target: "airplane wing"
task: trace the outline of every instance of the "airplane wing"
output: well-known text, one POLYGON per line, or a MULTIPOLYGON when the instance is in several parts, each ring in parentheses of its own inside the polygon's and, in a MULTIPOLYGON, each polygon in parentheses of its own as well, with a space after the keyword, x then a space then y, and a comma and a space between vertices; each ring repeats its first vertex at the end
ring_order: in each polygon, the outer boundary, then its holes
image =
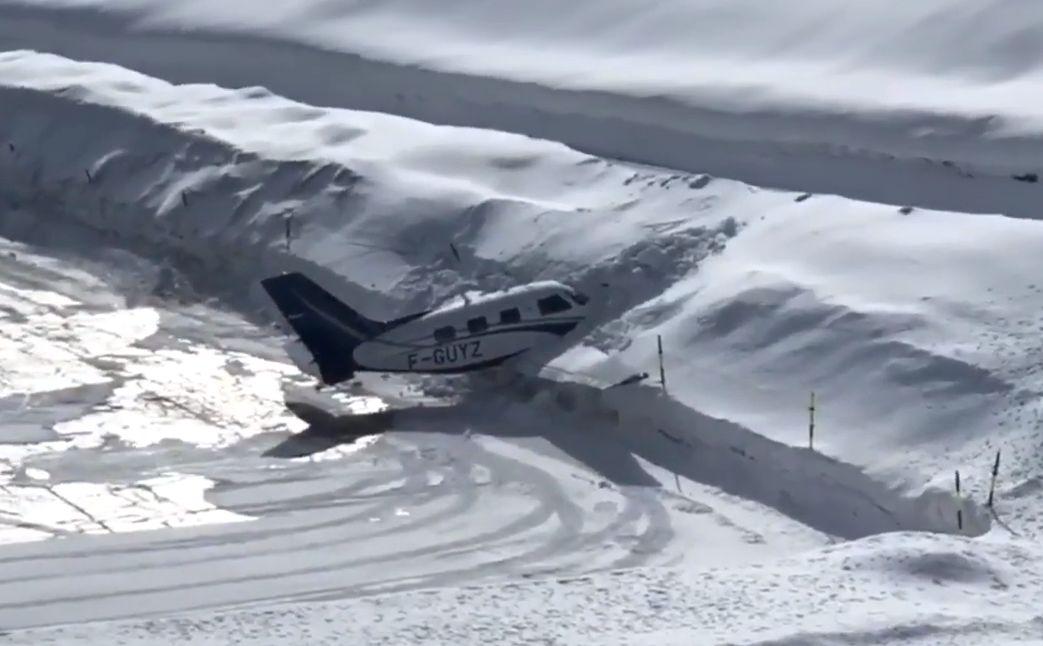
POLYGON ((422 407, 436 407, 456 404, 464 393, 456 386, 431 389, 429 381, 450 381, 444 378, 439 379, 423 378, 418 375, 397 375, 359 374, 354 380, 332 387, 328 386, 318 390, 314 387, 291 383, 283 383, 284 401, 288 404, 298 404, 319 409, 333 416, 362 415, 390 410, 401 410, 422 407))

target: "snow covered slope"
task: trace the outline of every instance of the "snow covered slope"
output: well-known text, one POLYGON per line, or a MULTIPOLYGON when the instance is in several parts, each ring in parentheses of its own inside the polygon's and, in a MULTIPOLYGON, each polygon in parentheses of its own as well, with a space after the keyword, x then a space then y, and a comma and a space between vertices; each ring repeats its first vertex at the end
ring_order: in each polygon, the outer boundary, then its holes
POLYGON ((391 0, 386 2, 309 0, 260 6, 249 0, 213 3, 202 0, 1 0, 0 49, 31 48, 86 59, 111 61, 174 81, 209 81, 232 87, 259 85, 309 103, 380 111, 449 124, 491 127, 562 141, 587 152, 740 179, 757 185, 830 193, 891 204, 1038 217, 1040 142, 1043 135, 1043 6, 1022 0, 928 0, 896 6, 861 0, 838 4, 833 0, 665 0, 652 6, 636 0, 582 0, 564 5, 554 1, 391 0))

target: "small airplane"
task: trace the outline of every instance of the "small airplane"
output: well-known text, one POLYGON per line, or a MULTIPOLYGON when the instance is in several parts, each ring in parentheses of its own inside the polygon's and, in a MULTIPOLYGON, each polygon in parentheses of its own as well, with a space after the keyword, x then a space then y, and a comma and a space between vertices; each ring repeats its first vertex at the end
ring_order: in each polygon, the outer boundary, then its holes
POLYGON ((535 282, 501 291, 451 299, 434 309, 387 321, 373 321, 338 299, 303 274, 295 272, 264 279, 261 284, 313 358, 323 385, 333 385, 350 379, 358 372, 447 374, 472 372, 504 365, 536 350, 545 351, 564 347, 567 337, 587 318, 589 298, 584 294, 556 281, 535 282))

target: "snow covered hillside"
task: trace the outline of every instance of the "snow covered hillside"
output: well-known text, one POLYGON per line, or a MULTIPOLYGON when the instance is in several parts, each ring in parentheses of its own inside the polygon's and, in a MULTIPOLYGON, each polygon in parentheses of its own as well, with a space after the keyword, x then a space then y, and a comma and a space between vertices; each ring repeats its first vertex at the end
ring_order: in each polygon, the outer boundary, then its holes
POLYGON ((672 0, 654 5, 618 0, 547 3, 308 0, 286 5, 105 0, 0 0, 0 353, 14 367, 0 378, 0 427, 9 437, 0 454, 0 540, 26 543, 0 548, 0 625, 24 643, 162 642, 175 634, 238 633, 263 644, 272 630, 292 640, 443 641, 690 643, 699 628, 706 643, 983 643, 1040 638, 1043 404, 1043 220, 1042 8, 1014 0, 932 0, 884 9, 880 3, 672 0), (303 270, 376 319, 406 315, 461 292, 545 279, 563 280, 590 294, 599 311, 582 341, 524 380, 444 408, 361 417, 343 449, 317 458, 343 420, 303 407, 305 423, 283 411, 277 386, 305 381, 284 355, 259 279, 286 270, 303 270), (600 390, 638 371, 657 372, 656 338, 664 340, 667 397, 655 383, 600 390), (997 450, 1002 456, 995 514, 983 506, 997 450), (817 396, 814 450, 807 449, 809 395, 817 396), (158 505, 139 490, 190 488, 158 505), (91 620, 131 620, 88 628, 47 626, 91 620), (506 606, 529 608, 524 621, 503 622, 506 606), (152 395, 166 387, 174 404, 157 407, 152 395), (194 517, 232 523, 191 528, 194 517), (382 440, 351 441, 377 429, 382 440))
POLYGON ((213 3, 197 0, 1 0, 0 49, 34 48, 82 59, 110 61, 174 81, 208 81, 231 87, 259 85, 308 103, 379 111, 448 124, 490 127, 561 141, 590 153, 745 180, 756 185, 841 194, 871 201, 963 211, 998 212, 1035 217, 1043 124, 1039 88, 1043 86, 1043 11, 1037 3, 1018 0, 928 0, 897 6, 859 0, 838 5, 832 0, 665 0, 652 7, 636 0, 583 0, 571 3, 451 0, 435 3, 417 0, 379 2, 307 0, 259 6, 249 0, 213 3))
MULTIPOLYGON (((961 467, 978 494, 994 448, 1005 447, 1011 486, 1036 479, 1038 364, 1043 293, 1037 285, 1043 229, 1036 222, 1002 217, 902 210, 830 197, 759 190, 737 182, 629 166, 576 153, 558 144, 484 131, 435 127, 394 117, 304 106, 256 89, 230 91, 211 86, 177 86, 105 65, 75 63, 51 56, 16 51, 0 58, 4 118, 0 135, 10 146, 0 157, 8 176, 7 198, 120 235, 133 230, 138 246, 180 253, 179 262, 220 294, 249 294, 248 309, 264 304, 253 281, 287 267, 303 267, 329 281, 376 316, 395 316, 426 307, 454 290, 546 278, 565 279, 606 300, 601 326, 580 349, 557 362, 559 368, 607 383, 654 364, 654 335, 664 334, 673 395, 697 409, 787 444, 805 444, 806 397, 813 388, 821 397, 819 449, 914 490, 935 479, 947 490, 953 468, 961 467), (291 214, 291 254, 284 251, 286 217, 291 214), (451 242, 463 255, 459 264, 448 250, 451 242)), ((46 235, 50 228, 23 216, 5 225, 46 235)))

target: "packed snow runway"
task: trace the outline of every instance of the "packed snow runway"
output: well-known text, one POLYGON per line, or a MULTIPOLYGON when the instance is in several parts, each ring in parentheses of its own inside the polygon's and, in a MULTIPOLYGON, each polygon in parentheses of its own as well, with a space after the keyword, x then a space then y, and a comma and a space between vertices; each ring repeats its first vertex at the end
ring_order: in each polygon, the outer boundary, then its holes
POLYGON ((355 599, 235 610, 219 614, 195 613, 146 621, 56 627, 14 634, 12 643, 21 645, 119 643, 129 646, 150 646, 188 641, 215 646, 232 640, 253 645, 291 643, 331 646, 348 642, 392 646, 403 644, 581 643, 651 646, 701 644, 801 645, 900 644, 907 646, 1018 644, 1039 646, 1043 620, 1034 593, 1043 578, 1039 548, 993 541, 974 545, 961 538, 924 534, 890 534, 810 552, 771 563, 686 573, 675 568, 646 568, 589 575, 374 595, 355 599))
MULTIPOLYGON (((823 537, 779 516, 769 536, 756 506, 684 481, 685 496, 658 487, 669 476, 629 455, 609 437, 584 437, 585 429, 546 429, 533 417, 476 414, 457 405, 399 411, 393 432, 347 418, 327 420, 338 428, 312 428, 285 409, 284 392, 306 392, 306 378, 280 357, 280 339, 224 310, 185 300, 155 266, 125 253, 103 251, 90 258, 57 256, 5 241, 0 249, 0 305, 4 312, 3 428, 16 430, 21 444, 5 444, 0 566, 0 625, 5 628, 154 615, 278 600, 314 600, 509 578, 557 576, 651 564, 747 562, 826 542, 823 537)), ((342 411, 374 409, 373 398, 343 399, 342 411)), ((404 385, 379 381, 373 385, 401 394, 404 385)), ((314 422, 305 396, 297 410, 314 422)))

